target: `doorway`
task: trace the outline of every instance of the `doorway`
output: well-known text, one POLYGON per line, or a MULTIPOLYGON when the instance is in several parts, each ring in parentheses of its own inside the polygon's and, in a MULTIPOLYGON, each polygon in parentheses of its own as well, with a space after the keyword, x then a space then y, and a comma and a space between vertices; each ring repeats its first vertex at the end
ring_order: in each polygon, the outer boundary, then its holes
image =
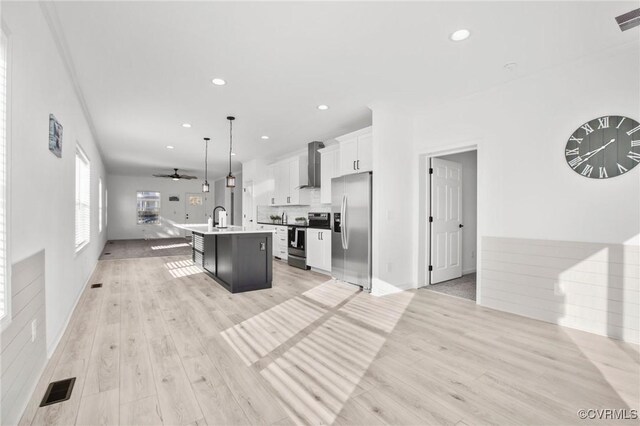
POLYGON ((243 217, 243 221, 242 225, 246 227, 253 227, 255 223, 254 222, 253 192, 253 181, 249 181, 244 183, 243 190, 243 200, 242 205, 243 217))
POLYGON ((427 289, 476 301, 477 234, 477 149, 452 154, 434 156, 430 158, 429 175, 429 213, 428 220, 430 243, 428 264, 429 268, 429 279, 427 289))

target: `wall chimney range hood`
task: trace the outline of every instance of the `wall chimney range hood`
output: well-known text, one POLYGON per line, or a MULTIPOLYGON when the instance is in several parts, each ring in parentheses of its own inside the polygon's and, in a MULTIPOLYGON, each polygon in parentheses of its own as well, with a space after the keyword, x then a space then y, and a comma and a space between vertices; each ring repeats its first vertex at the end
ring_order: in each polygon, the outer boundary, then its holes
POLYGON ((316 141, 308 144, 308 184, 300 186, 300 188, 320 188, 321 184, 321 154, 317 151, 325 147, 324 143, 316 141))

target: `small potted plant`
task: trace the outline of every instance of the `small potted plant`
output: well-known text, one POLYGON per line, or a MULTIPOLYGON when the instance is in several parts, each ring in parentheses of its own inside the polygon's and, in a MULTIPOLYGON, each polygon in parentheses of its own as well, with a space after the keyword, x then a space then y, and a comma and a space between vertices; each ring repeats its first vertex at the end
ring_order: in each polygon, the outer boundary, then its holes
POLYGON ((279 223, 281 221, 281 217, 277 215, 270 215, 270 218, 274 224, 277 223, 279 223))
POLYGON ((307 221, 307 218, 303 217, 296 217, 295 220, 297 225, 306 225, 307 221))

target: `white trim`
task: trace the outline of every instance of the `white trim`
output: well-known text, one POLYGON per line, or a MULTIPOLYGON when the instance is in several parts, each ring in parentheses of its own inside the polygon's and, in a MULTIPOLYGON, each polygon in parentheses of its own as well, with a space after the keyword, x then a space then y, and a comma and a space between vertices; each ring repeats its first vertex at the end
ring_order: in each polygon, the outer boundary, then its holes
POLYGON ((368 127, 363 128, 349 133, 344 135, 339 136, 334 139, 338 141, 338 142, 342 142, 346 140, 348 140, 364 135, 372 134, 372 126, 368 126, 368 127))
POLYGON ((5 139, 4 154, 5 158, 4 171, 4 177, 5 181, 4 190, 4 215, 5 219, 4 230, 4 245, 3 249, 5 254, 3 267, 5 272, 4 281, 4 313, 0 319, 0 332, 4 331, 12 322, 11 283, 11 231, 10 227, 11 219, 11 161, 11 86, 11 56, 12 50, 10 40, 10 31, 5 27, 4 23, 1 23, 0 36, 5 46, 5 80, 6 84, 5 89, 5 139))
POLYGON ((92 214, 91 207, 91 162, 89 158, 78 141, 76 141, 75 162, 75 193, 76 191, 74 202, 74 233, 75 255, 79 254, 84 248, 90 244, 91 240, 91 218, 92 214), (89 197, 88 204, 88 217, 87 221, 88 229, 86 239, 79 244, 77 243, 78 233, 78 178, 79 180, 77 164, 78 156, 82 162, 84 162, 88 170, 89 181, 88 184, 89 185, 88 192, 89 197))
MULTIPOLYGON (((479 172, 481 164, 481 153, 482 141, 478 140, 474 141, 465 141, 453 144, 449 144, 435 147, 420 155, 419 177, 420 181, 419 187, 423 186, 424 199, 422 204, 419 209, 419 219, 421 224, 425 224, 424 229, 420 231, 420 235, 424 242, 418 264, 418 268, 422 271, 424 278, 418 283, 419 287, 430 286, 430 273, 428 269, 431 249, 430 236, 430 226, 427 224, 430 211, 430 199, 431 195, 430 180, 428 170, 430 166, 430 159, 434 157, 472 151, 477 151, 477 177, 477 193, 478 201, 476 217, 477 223, 480 224, 480 203, 482 191, 481 184, 481 175, 479 172)), ((477 241, 476 258, 476 265, 480 265, 481 260, 480 247, 480 226, 476 226, 477 241)), ((476 304, 480 304, 481 284, 481 274, 476 271, 476 304)))
POLYGON ((47 359, 50 359, 60 343, 67 329, 79 302, 90 281, 94 274, 99 262, 99 259, 96 259, 94 266, 91 272, 88 276, 84 285, 81 289, 77 296, 72 308, 69 312, 68 316, 65 320, 64 324, 57 336, 52 340, 52 344, 47 346, 47 359))

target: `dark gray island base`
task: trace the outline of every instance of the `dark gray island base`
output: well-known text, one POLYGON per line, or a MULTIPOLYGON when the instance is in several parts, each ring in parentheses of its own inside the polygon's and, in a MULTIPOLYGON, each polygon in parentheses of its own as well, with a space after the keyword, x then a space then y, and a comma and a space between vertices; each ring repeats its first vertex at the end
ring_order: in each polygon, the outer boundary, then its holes
POLYGON ((232 293, 236 293, 264 289, 272 287, 272 232, 227 233, 223 231, 213 233, 193 231, 193 261, 200 266, 217 282, 232 293))

